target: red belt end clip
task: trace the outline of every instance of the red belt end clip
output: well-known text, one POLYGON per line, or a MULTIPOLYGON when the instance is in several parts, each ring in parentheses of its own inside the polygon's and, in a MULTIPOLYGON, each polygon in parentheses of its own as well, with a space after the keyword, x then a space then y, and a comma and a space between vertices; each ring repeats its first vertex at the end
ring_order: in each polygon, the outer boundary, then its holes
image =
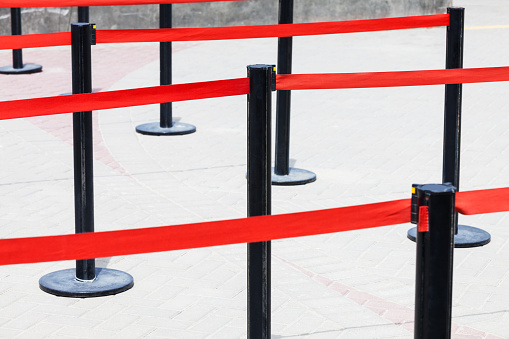
POLYGON ((429 210, 428 206, 420 206, 419 209, 418 228, 418 232, 428 232, 429 230, 429 210))

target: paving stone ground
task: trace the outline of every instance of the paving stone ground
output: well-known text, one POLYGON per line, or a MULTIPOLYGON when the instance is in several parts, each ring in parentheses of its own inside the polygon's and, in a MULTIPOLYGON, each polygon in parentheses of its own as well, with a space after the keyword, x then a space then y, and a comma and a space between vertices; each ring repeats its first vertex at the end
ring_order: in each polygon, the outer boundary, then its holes
MULTIPOLYGON (((44 274, 74 266, 74 261, 5 266, 0 268, 0 338, 246 338, 246 244, 189 250, 97 259, 97 266, 122 270, 134 276, 135 286, 129 291, 110 297, 79 299, 56 297, 40 291, 38 281, 44 274)), ((174 103, 174 119, 197 125, 197 133, 176 137, 150 137, 135 133, 135 126, 159 119, 158 105, 134 107, 94 112, 95 225, 97 231, 137 228, 246 217, 246 96, 174 103)), ((441 183, 444 86, 292 92, 291 162, 294 166, 316 172, 318 180, 310 185, 287 187, 273 186, 272 214, 287 213, 409 198, 411 183, 441 183)), ((373 229, 274 241, 272 263, 272 338, 413 338, 415 244, 405 238, 410 223, 373 229)), ((74 233, 71 115, 62 115, 0 121, 0 237, 8 238, 74 233)), ((454 255, 453 338, 509 338, 509 214, 503 213, 460 217, 460 223, 482 228, 492 235, 491 243, 481 248, 457 249, 454 255)), ((294 38, 294 73, 317 73, 441 69, 445 62, 445 27, 413 30, 294 38)), ((509 186, 509 122, 508 83, 464 84, 460 190, 471 190, 509 186)), ((174 83, 180 83, 245 77, 247 64, 276 63, 277 39, 174 43, 174 83)), ((455 5, 466 7, 465 67, 507 66, 509 4, 501 0, 455 1, 455 5)), ((158 45, 149 43, 93 46, 93 88, 99 91, 158 85, 158 45)), ((24 50, 25 62, 41 63, 45 70, 41 74, 0 77, 0 101, 62 94, 71 88, 69 47, 24 50)), ((0 64, 10 64, 10 51, 0 51, 0 64)))

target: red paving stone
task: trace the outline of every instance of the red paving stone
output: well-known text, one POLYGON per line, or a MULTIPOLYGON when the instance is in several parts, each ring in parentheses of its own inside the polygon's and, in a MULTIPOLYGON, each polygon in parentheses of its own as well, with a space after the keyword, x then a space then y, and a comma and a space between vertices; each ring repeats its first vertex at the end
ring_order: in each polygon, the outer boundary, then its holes
MULTIPOLYGON (((1 101, 50 96, 54 96, 72 92, 72 71, 70 47, 55 47, 23 50, 24 63, 35 63, 43 65, 43 72, 25 75, 0 75, 1 101)), ((94 92, 105 91, 128 74, 159 59, 159 47, 157 43, 148 43, 146 44, 107 44, 94 46, 92 50, 92 80, 94 92)), ((68 144, 72 146, 72 119, 71 114, 61 114, 59 115, 35 117, 27 119, 34 125, 58 138, 68 144)), ((98 122, 98 113, 94 112, 93 117, 94 143, 94 158, 122 174, 126 174, 125 170, 114 158, 104 144, 98 122)), ((10 51, 0 51, 0 65, 7 65, 12 62, 10 51)), ((174 54, 193 45, 180 43, 173 46, 174 54)))

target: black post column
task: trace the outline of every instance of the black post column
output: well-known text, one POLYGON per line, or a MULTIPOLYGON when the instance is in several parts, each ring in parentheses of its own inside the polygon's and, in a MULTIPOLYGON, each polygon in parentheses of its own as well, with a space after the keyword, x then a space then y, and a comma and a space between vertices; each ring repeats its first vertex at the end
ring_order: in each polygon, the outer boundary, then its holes
MULTIPOLYGON (((95 267, 95 259, 76 260, 76 269, 68 269, 51 273, 44 276, 39 281, 40 287, 43 291, 60 296, 85 298, 110 295, 119 293, 130 289, 133 285, 133 278, 129 274, 115 270, 95 267)), ((81 233, 94 232, 94 204, 93 181, 93 148, 92 111, 73 113, 73 135, 74 169, 75 224, 75 233, 81 233)), ((91 39, 96 26, 88 23, 74 23, 71 27, 72 80, 73 94, 92 93, 91 58, 91 45, 96 43, 91 39)))
MULTIPOLYGON (((172 102, 160 104, 160 123, 148 123, 137 126, 136 131, 141 134, 150 135, 183 135, 193 133, 196 131, 196 127, 190 124, 173 121, 172 112, 172 102)), ((160 86, 172 84, 172 41, 168 42, 160 42, 160 86)), ((172 4, 159 4, 160 22, 160 29, 172 28, 172 4)))
MULTIPOLYGON (((271 215, 271 90, 274 77, 274 65, 252 65, 247 68, 250 85, 250 92, 248 96, 248 149, 247 168, 248 217, 271 215)), ((271 241, 249 243, 247 256, 248 266, 248 339, 270 338, 271 286, 271 241)))
MULTIPOLYGON (((73 113, 73 134, 74 168, 75 221, 75 232, 79 233, 94 232, 94 204, 93 181, 93 156, 92 111, 78 112, 73 113)), ((86 23, 82 25, 72 25, 72 94, 92 93, 91 60, 91 29, 90 24, 86 23)), ((95 259, 89 259, 76 261, 76 278, 85 281, 90 281, 95 279, 95 259)))
MULTIPOLYGON (((160 85, 167 85, 172 84, 172 41, 168 42, 160 42, 160 85)), ((173 126, 172 111, 172 103, 160 103, 160 128, 170 128, 173 126)), ((160 7, 160 28, 172 28, 172 4, 162 4, 160 7)))
MULTIPOLYGON (((277 185, 298 185, 310 183, 316 181, 316 174, 306 170, 295 168, 290 168, 289 161, 290 129, 291 91, 287 90, 277 90, 276 117, 276 130, 275 153, 275 165, 272 176, 272 184, 277 185)), ((292 70, 292 37, 280 37, 278 40, 278 62, 277 66, 278 74, 291 74, 292 70)), ((293 14, 294 0, 279 0, 279 24, 289 24, 293 23, 293 14)))
MULTIPOLYGON (((42 66, 35 64, 23 64, 22 49, 13 49, 13 66, 8 66, 0 67, 0 74, 27 74, 34 73, 42 71, 42 66)), ((21 9, 20 8, 11 8, 11 35, 22 35, 21 9)))
MULTIPOLYGON (((460 157, 461 125, 462 97, 462 84, 447 84, 445 88, 444 127, 443 164, 443 183, 452 183, 459 191, 460 171, 460 157)), ((463 68, 464 17, 464 8, 458 7, 451 7, 447 9, 450 16, 450 24, 447 29, 446 62, 446 68, 450 69, 463 68)), ((478 228, 458 224, 456 218, 455 237, 455 247, 462 247, 464 248, 482 246, 490 242, 491 238, 489 233, 478 228)))
MULTIPOLYGON (((450 183, 459 190, 460 166, 461 117, 462 107, 462 84, 446 84, 445 89, 444 123, 443 161, 442 183, 450 183)), ((446 52, 446 69, 452 69, 463 68, 464 17, 464 8, 458 7, 450 7, 446 10, 450 16, 450 23, 447 29, 446 52)), ((465 248, 482 246, 490 242, 491 238, 490 233, 478 228, 457 224, 458 218, 456 218, 455 235, 454 241, 457 248, 465 248)), ((416 229, 413 228, 408 231, 408 238, 415 241, 416 233, 416 229)))
POLYGON ((87 23, 91 22, 90 21, 89 16, 89 7, 80 7, 82 6, 78 7, 78 22, 87 23))
MULTIPOLYGON (((12 35, 22 35, 21 8, 11 8, 11 31, 12 35)), ((13 52, 13 66, 15 69, 19 69, 23 68, 22 49, 15 49, 11 52, 13 52)))
POLYGON ((412 221, 418 223, 419 232, 417 233, 416 250, 416 277, 414 338, 421 339, 451 338, 451 331, 453 262, 454 244, 454 230, 456 222, 455 203, 455 187, 449 184, 440 185, 414 185, 413 200, 417 200, 417 204, 411 204, 418 216, 412 221))

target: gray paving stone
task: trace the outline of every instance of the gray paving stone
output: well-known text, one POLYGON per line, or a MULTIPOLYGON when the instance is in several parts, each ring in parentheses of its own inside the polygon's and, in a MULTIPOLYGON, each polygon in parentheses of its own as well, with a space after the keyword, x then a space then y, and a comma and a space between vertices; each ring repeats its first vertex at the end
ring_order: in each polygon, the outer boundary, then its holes
POLYGON ((21 334, 16 337, 19 338, 25 338, 29 339, 33 338, 37 338, 54 337, 55 332, 61 329, 61 326, 54 324, 52 324, 41 322, 29 328, 25 328, 21 334))
POLYGON ((190 338, 202 338, 206 337, 206 333, 187 330, 171 329, 172 330, 166 329, 156 329, 148 335, 147 338, 185 338, 183 337, 190 338))
MULTIPOLYGON (((107 321, 120 312, 125 308, 123 305, 116 304, 112 302, 106 302, 99 305, 87 305, 87 310, 81 317, 85 319, 89 319, 88 318, 96 320, 107 321)), ((81 310, 83 305, 78 305, 81 310)))
POLYGON ((104 319, 103 323, 96 327, 99 329, 117 332, 121 331, 125 328, 127 328, 134 323, 138 321, 141 317, 137 315, 127 314, 117 314, 114 318, 114 322, 108 319, 104 319))
POLYGON ((57 333, 58 336, 76 338, 102 338, 100 339, 111 338, 115 333, 115 332, 96 329, 94 328, 83 328, 80 330, 73 326, 66 326, 59 330, 57 333))
POLYGON ((27 312, 22 316, 17 318, 2 325, 3 327, 7 328, 23 330, 29 329, 33 326, 39 323, 44 321, 47 316, 46 314, 33 311, 29 311, 31 312, 27 312))
POLYGON ((5 338, 11 338, 23 333, 23 330, 15 329, 4 328, 0 328, 0 337, 5 338))
POLYGON ((139 326, 131 325, 113 335, 112 338, 120 339, 129 338, 133 338, 133 339, 146 337, 155 330, 153 327, 145 326, 139 326))
POLYGON ((62 329, 58 332, 68 334, 73 331, 70 330, 74 328, 74 331, 86 332, 87 329, 91 329, 95 327, 101 323, 101 321, 93 319, 83 319, 63 314, 57 315, 50 315, 43 320, 46 322, 52 324, 61 325, 62 329))
POLYGON ((177 315, 175 316, 175 320, 182 320, 186 321, 195 322, 202 318, 213 311, 215 307, 211 306, 205 306, 201 305, 199 306, 196 304, 189 307, 188 307, 177 315))
POLYGON ((208 333, 214 336, 214 333, 218 332, 232 321, 230 318, 226 317, 219 316, 214 314, 205 316, 200 322, 199 322, 190 328, 192 330, 208 333))

